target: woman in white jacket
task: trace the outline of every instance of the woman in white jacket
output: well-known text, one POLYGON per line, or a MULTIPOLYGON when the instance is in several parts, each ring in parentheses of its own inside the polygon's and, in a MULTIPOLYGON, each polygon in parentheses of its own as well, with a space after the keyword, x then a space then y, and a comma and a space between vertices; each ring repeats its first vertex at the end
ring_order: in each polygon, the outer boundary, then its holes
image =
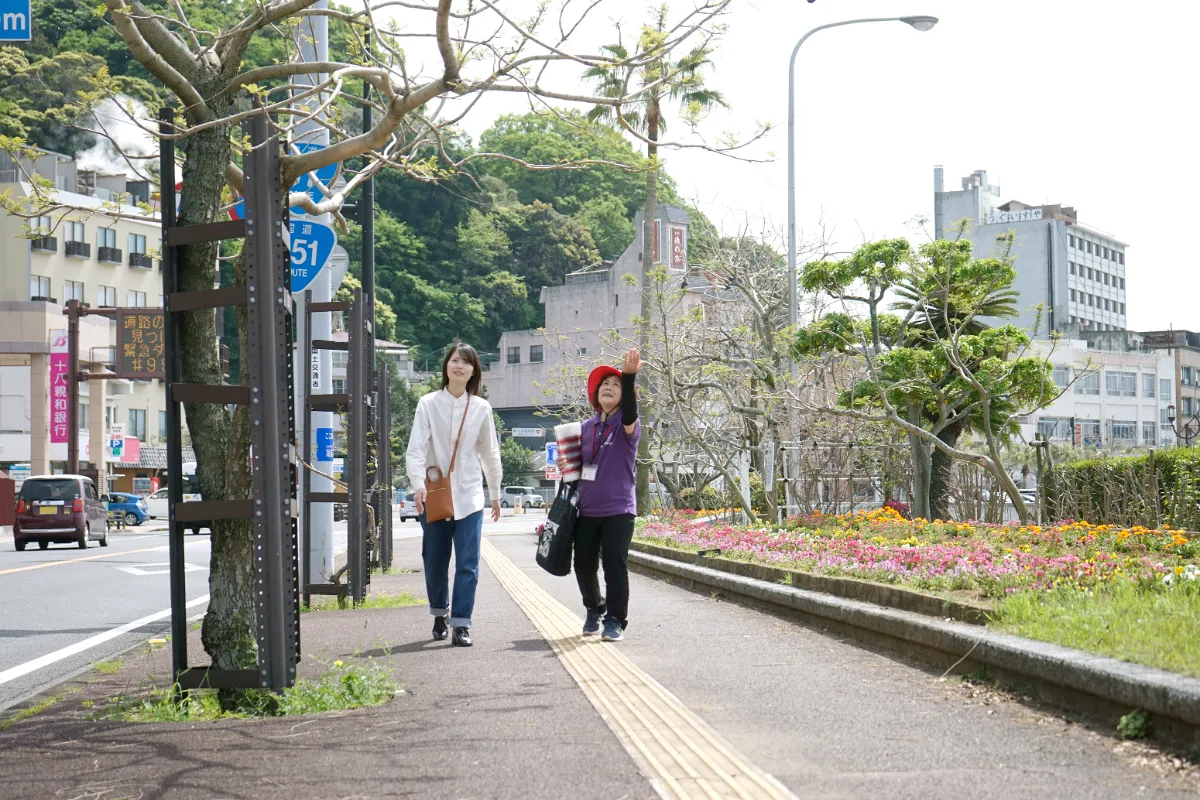
POLYGON ((442 389, 423 396, 418 403, 406 456, 407 473, 415 491, 415 504, 423 530, 422 550, 427 594, 434 621, 433 640, 444 640, 453 627, 453 646, 471 646, 471 621, 477 585, 485 495, 482 481, 484 474, 492 494, 491 505, 493 522, 500 518, 501 462, 492 409, 480 395, 482 366, 474 347, 459 343, 449 348, 442 366, 442 389), (426 468, 435 466, 450 479, 453 519, 430 522, 426 519, 426 468), (448 572, 452 550, 457 562, 451 599, 448 572), (453 451, 458 436, 457 457, 453 451))

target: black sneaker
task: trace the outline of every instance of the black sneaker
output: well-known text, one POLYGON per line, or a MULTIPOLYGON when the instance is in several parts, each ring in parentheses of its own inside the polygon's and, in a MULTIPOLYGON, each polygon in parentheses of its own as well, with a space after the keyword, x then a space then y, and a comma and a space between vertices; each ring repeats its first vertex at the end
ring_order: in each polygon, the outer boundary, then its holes
POLYGON ((582 632, 582 636, 593 636, 600 633, 600 627, 602 612, 588 610, 582 632))
POLYGON ((452 645, 460 647, 471 647, 473 644, 470 633, 470 629, 466 627, 455 627, 454 631, 452 645))
POLYGON ((434 641, 441 641, 446 639, 448 635, 448 628, 445 616, 437 616, 435 619, 432 633, 434 641))

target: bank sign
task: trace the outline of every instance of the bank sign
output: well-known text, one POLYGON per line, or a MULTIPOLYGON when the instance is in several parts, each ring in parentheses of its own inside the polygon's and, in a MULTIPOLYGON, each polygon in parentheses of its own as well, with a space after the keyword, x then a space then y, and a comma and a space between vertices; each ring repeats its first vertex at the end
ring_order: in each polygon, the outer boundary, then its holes
POLYGON ((31 0, 0 0, 0 41, 30 41, 32 17, 31 12, 31 0))

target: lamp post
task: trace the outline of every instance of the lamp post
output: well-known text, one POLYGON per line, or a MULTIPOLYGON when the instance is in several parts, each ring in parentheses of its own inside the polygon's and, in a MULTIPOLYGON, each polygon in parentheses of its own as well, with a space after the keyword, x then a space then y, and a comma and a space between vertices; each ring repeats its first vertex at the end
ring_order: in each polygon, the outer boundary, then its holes
POLYGON ((907 17, 864 18, 841 21, 818 26, 809 31, 798 41, 793 49, 789 63, 788 102, 788 269, 789 295, 789 324, 793 326, 797 323, 798 309, 797 305, 796 248, 795 151, 794 133, 795 123, 795 63, 799 49, 808 38, 818 31, 852 24, 895 21, 902 22, 921 32, 931 30, 939 20, 931 16, 905 16, 907 17))
POLYGON ((1174 404, 1167 405, 1167 418, 1168 422, 1178 439, 1182 439, 1185 447, 1190 447, 1193 439, 1200 435, 1200 414, 1193 413, 1190 419, 1183 423, 1181 427, 1176 427, 1176 408, 1174 404))

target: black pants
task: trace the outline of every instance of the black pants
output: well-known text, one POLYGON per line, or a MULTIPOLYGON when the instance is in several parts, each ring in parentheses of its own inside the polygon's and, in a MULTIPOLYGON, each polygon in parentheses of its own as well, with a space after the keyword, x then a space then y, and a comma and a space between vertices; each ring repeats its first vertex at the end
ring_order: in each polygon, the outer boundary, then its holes
POLYGON ((576 525, 574 549, 574 569, 585 607, 590 611, 605 613, 608 618, 620 620, 626 626, 629 599, 628 554, 634 528, 634 514, 623 514, 604 517, 579 517, 576 525), (598 570, 602 560, 604 569, 607 598, 600 593, 598 570))

